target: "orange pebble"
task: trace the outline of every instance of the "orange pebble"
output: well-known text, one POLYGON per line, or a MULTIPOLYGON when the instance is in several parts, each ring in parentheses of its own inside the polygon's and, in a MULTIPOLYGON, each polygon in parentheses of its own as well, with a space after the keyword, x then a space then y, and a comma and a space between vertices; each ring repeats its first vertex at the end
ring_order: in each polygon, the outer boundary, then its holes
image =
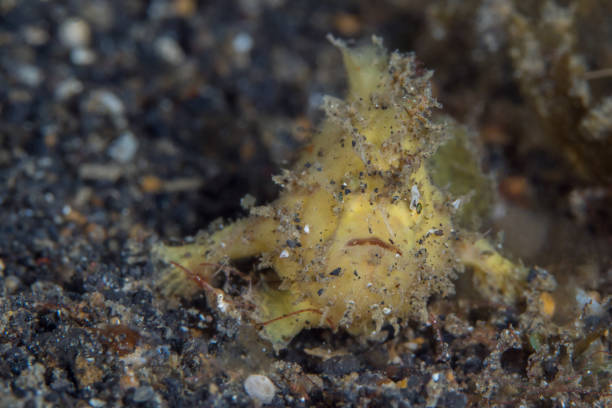
POLYGON ((551 318, 554 314, 556 305, 554 299, 550 293, 545 292, 540 294, 539 301, 540 299, 540 310, 542 314, 549 318, 551 318))
POLYGON ((141 183, 141 187, 144 192, 149 193, 153 193, 158 192, 161 188, 163 184, 162 180, 156 176, 150 175, 142 178, 141 183))

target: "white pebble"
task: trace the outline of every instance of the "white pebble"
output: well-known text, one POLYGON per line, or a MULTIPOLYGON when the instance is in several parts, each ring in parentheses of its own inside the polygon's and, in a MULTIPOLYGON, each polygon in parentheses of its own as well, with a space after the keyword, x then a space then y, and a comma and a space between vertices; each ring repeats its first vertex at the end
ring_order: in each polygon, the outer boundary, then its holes
POLYGON ((39 85, 44 79, 43 72, 37 67, 33 65, 25 64, 16 69, 16 75, 19 81, 24 84, 31 87, 35 87, 39 85))
POLYGON ((93 398, 89 400, 89 405, 95 408, 101 408, 105 406, 106 405, 105 401, 95 398, 93 398))
POLYGON ((115 160, 122 163, 126 163, 132 160, 134 156, 138 149, 138 141, 132 132, 127 131, 123 133, 122 132, 121 136, 114 141, 109 148, 108 152, 111 157, 115 160))
POLYGON ((76 18, 70 18, 61 25, 59 29, 59 37, 61 42, 66 46, 70 48, 83 47, 89 44, 91 37, 91 33, 89 25, 84 20, 76 18))
POLYGON ((40 27, 32 25, 28 25, 30 26, 25 26, 22 30, 22 34, 26 42, 30 45, 35 46, 39 46, 43 45, 48 42, 49 38, 48 32, 44 29, 40 27))
POLYGON ((80 65, 81 66, 86 65, 90 65, 96 61, 96 56, 95 52, 88 48, 84 47, 74 47, 70 53, 70 58, 72 62, 76 65, 80 65))
POLYGON ((74 78, 67 78, 59 83, 55 89, 55 96, 59 101, 64 101, 82 92, 84 88, 82 83, 78 80, 74 78))
POLYGON ((120 116, 124 114, 125 109, 122 100, 113 93, 107 90, 101 89, 103 90, 97 90, 92 92, 87 102, 87 105, 90 111, 103 114, 106 113, 115 116, 120 116))
POLYGON ((182 49, 175 39, 167 36, 158 38, 155 42, 155 48, 156 52, 162 59, 171 64, 176 65, 181 64, 185 59, 185 55, 182 49))
POLYGON ((285 249, 280 253, 279 258, 288 258, 289 256, 289 254, 288 250, 285 249))
POLYGON ((240 53, 247 53, 252 49, 253 45, 253 40, 251 36, 247 33, 242 32, 238 34, 234 37, 232 42, 232 46, 235 52, 240 53))
POLYGON ((269 404, 273 399, 276 392, 276 387, 268 377, 263 375, 250 375, 245 381, 244 386, 246 393, 252 398, 264 404, 269 404))

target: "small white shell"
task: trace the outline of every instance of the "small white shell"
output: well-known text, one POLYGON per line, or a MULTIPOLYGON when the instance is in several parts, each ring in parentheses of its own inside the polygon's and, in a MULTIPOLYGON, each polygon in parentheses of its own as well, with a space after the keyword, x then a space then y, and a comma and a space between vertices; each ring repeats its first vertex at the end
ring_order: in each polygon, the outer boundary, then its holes
POLYGON ((250 397, 259 402, 265 404, 271 403, 275 395, 276 391, 276 387, 272 381, 266 376, 262 375, 251 375, 244 381, 244 388, 246 392, 250 397))

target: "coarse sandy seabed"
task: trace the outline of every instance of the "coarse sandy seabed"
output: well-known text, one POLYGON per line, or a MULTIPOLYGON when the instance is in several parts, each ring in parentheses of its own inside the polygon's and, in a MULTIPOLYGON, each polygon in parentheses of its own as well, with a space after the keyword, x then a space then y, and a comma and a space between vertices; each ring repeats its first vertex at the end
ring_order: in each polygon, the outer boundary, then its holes
POLYGON ((551 1, 530 9, 517 1, 437 1, 329 2, 243 1, 200 4, 194 0, 161 1, 49 2, 0 0, 0 406, 250 406, 269 401, 270 406, 535 406, 610 406, 612 269, 611 171, 609 156, 612 49, 609 1, 576 1, 560 6, 551 1), (153 243, 190 237, 219 217, 229 219, 246 214, 240 200, 249 193, 260 205, 274 199, 278 192, 270 177, 287 167, 320 122, 322 94, 341 96, 345 86, 340 54, 325 39, 328 32, 347 39, 381 35, 388 48, 414 52, 426 68, 434 70, 434 92, 447 114, 466 126, 479 144, 483 167, 496 179, 497 196, 489 214, 470 225, 504 246, 502 252, 529 265, 539 265, 555 277, 558 288, 547 292, 545 275, 534 268, 524 299, 513 305, 496 304, 476 293, 469 270, 456 281, 456 296, 429 299, 430 323, 409 322, 398 334, 389 326, 386 341, 361 343, 345 333, 328 330, 304 331, 277 355, 252 327, 223 316, 207 306, 204 293, 189 300, 165 299, 156 288, 156 272, 149 255, 153 243))

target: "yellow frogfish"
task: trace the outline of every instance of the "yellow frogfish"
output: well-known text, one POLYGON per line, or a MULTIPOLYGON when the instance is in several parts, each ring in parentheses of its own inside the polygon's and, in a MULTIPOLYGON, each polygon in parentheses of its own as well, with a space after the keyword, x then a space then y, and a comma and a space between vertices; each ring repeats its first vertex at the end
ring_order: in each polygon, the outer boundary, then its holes
POLYGON ((427 162, 445 140, 444 127, 431 121, 431 112, 439 105, 432 96, 430 73, 417 64, 413 55, 387 51, 375 36, 371 44, 351 47, 339 40, 331 39, 342 53, 348 79, 348 92, 344 100, 333 97, 323 99, 326 118, 292 167, 273 179, 283 188, 277 200, 267 205, 251 208, 249 216, 199 234, 193 243, 180 246, 159 245, 154 249, 155 257, 163 263, 160 288, 164 294, 188 296, 198 290, 205 290, 212 305, 222 312, 260 325, 260 333, 278 349, 285 347, 292 338, 304 328, 342 329, 359 338, 375 338, 385 324, 399 325, 410 319, 427 320, 427 301, 433 294, 446 295, 453 291, 452 277, 467 264, 474 268, 484 290, 509 300, 515 297, 527 271, 499 255, 491 244, 475 235, 459 236, 452 222, 456 205, 445 192, 433 184, 427 162), (258 270, 243 294, 251 307, 236 306, 245 304, 212 285, 214 273, 239 259, 257 258, 258 270))

